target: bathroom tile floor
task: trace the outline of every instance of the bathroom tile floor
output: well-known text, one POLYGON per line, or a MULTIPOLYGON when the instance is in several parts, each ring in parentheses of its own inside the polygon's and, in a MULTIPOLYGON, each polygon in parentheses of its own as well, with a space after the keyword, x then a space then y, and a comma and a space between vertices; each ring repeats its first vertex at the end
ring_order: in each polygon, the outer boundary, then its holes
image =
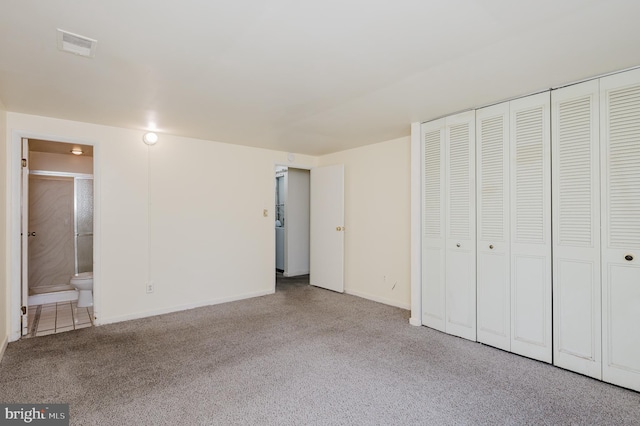
POLYGON ((63 332, 93 326, 93 307, 85 308, 77 308, 77 302, 72 302, 60 302, 41 305, 29 306, 29 333, 26 337, 34 337, 63 332))

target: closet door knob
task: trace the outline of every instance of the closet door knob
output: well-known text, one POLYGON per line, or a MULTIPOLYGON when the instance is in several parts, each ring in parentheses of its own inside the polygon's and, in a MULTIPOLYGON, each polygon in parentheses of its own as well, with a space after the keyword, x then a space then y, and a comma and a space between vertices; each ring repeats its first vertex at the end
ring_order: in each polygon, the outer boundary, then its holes
POLYGON ((489 244, 489 249, 493 249, 494 247, 495 246, 491 244, 490 246, 489 244))
POLYGON ((625 260, 630 261, 632 261, 634 259, 633 255, 629 254, 625 255, 625 260))
POLYGON ((461 243, 457 243, 456 246, 457 247, 461 247, 461 243))

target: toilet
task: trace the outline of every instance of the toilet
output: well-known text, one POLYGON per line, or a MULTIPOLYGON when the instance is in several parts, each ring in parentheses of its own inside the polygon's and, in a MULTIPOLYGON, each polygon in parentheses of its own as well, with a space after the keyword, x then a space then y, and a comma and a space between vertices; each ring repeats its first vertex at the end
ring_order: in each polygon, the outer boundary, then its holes
POLYGON ((77 307, 89 307, 93 306, 93 296, 92 292, 93 288, 93 272, 85 272, 72 276, 70 283, 79 293, 77 303, 77 307))

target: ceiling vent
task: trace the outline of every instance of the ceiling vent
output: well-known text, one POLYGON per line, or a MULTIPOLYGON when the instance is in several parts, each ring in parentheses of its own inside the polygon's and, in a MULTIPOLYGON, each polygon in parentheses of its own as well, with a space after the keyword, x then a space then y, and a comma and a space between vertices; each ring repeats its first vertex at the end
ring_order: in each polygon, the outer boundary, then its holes
POLYGON ((59 50, 75 54, 81 56, 90 57, 94 57, 97 41, 89 38, 58 29, 57 40, 57 45, 59 50))

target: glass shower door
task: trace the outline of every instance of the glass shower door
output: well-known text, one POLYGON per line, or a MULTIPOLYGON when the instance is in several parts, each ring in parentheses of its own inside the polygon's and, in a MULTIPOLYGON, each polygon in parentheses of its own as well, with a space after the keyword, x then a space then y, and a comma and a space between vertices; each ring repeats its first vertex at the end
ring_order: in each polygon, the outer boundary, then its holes
POLYGON ((84 272, 93 272, 93 215, 94 211, 93 200, 93 178, 75 177, 75 237, 76 259, 76 274, 84 272))

